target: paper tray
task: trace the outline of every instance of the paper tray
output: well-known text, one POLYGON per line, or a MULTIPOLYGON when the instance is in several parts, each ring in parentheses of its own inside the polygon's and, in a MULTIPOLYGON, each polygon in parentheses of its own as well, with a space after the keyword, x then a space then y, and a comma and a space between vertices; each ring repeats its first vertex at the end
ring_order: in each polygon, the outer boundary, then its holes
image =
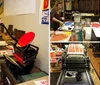
POLYGON ((71 36, 71 32, 67 32, 57 31, 56 34, 64 34, 69 37, 65 38, 67 39, 57 40, 59 41, 54 40, 56 41, 51 41, 52 37, 53 39, 53 34, 50 38, 50 41, 53 42, 68 42, 69 41, 71 36))
POLYGON ((81 44, 70 44, 68 47, 67 55, 68 54, 84 54, 84 46, 81 44))

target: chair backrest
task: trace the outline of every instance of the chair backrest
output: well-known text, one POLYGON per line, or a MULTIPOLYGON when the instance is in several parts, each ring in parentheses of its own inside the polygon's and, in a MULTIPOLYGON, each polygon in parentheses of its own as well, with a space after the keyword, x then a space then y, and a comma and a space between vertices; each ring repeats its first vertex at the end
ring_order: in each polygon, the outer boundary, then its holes
POLYGON ((4 32, 4 30, 2 26, 0 26, 0 34, 4 32))
POLYGON ((13 33, 13 25, 9 25, 8 28, 9 33, 12 35, 13 33))
POLYGON ((34 39, 35 35, 35 33, 33 32, 29 32, 27 33, 22 36, 21 37, 18 41, 18 46, 19 44, 22 48, 23 47, 27 45, 34 39))
POLYGON ((18 41, 21 37, 22 36, 25 34, 25 31, 22 30, 14 29, 15 39, 18 41))

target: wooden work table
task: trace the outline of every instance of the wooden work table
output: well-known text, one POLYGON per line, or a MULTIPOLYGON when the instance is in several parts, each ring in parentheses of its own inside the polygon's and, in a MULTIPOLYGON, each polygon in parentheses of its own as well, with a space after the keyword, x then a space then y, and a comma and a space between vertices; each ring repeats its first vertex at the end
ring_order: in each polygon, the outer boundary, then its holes
MULTIPOLYGON (((16 84, 16 85, 37 85, 37 84, 35 84, 36 81, 47 80, 48 83, 48 76, 42 77, 37 79, 34 79, 26 82, 28 82, 20 83, 20 84, 16 84)), ((49 84, 45 84, 45 85, 49 85, 49 84)), ((38 84, 39 85, 39 84, 38 84)), ((41 84, 42 85, 42 84, 41 84)), ((44 85, 44 84, 43 84, 44 85)))
POLYGON ((86 51, 88 51, 88 55, 90 59, 90 61, 94 68, 96 72, 100 79, 100 56, 98 57, 96 57, 94 56, 91 48, 87 48, 89 49, 86 51))
MULTIPOLYGON (((8 84, 10 81, 10 85, 14 85, 16 84, 23 85, 27 85, 25 84, 20 84, 18 83, 25 82, 25 81, 20 80, 19 82, 17 78, 16 80, 16 78, 12 73, 8 67, 7 67, 6 63, 2 63, 1 66, 2 74, 1 79, 1 83, 2 81, 3 85, 8 85, 8 84), (7 78, 9 81, 8 83, 7 78)), ((33 68, 30 73, 40 72, 43 71, 38 68, 39 67, 33 66, 33 67, 33 68)), ((29 81, 29 85, 32 85, 30 83, 29 81)), ((16 77, 18 78, 19 78, 21 77, 16 77)), ((19 74, 19 76, 20 76, 20 75, 19 74)), ((33 83, 33 85, 34 85, 34 84, 33 83)))

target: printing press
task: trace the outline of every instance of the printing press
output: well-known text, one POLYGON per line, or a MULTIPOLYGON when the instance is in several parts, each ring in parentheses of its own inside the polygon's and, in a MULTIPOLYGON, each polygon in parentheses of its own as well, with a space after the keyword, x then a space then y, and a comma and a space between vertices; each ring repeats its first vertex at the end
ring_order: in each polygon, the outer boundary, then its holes
POLYGON ((81 44, 69 44, 69 45, 64 51, 62 55, 62 70, 59 77, 56 85, 94 85, 90 74, 90 64, 89 57, 87 55, 85 47, 81 44))

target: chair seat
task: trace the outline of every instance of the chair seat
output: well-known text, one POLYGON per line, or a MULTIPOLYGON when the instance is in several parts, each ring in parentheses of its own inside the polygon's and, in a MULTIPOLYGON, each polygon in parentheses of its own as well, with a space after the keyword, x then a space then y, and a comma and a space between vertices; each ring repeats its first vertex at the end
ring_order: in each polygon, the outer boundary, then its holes
POLYGON ((35 35, 35 33, 33 32, 29 32, 25 34, 18 40, 18 44, 22 47, 26 46, 27 45, 34 39, 35 35))

